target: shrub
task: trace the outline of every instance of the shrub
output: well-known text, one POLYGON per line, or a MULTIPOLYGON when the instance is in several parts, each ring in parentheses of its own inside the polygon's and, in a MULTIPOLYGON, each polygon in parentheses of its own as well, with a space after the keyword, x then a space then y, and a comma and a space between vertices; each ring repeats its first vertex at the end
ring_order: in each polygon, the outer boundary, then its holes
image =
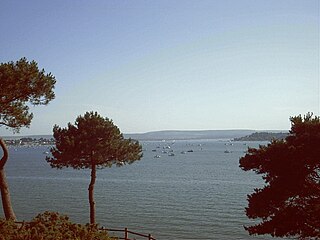
POLYGON ((73 223, 70 221, 68 216, 62 215, 56 212, 49 212, 47 211, 43 213, 38 215, 30 222, 16 223, 11 220, 0 219, 0 240, 107 240, 116 239, 109 237, 107 232, 99 230, 98 225, 86 224, 87 225, 73 223))

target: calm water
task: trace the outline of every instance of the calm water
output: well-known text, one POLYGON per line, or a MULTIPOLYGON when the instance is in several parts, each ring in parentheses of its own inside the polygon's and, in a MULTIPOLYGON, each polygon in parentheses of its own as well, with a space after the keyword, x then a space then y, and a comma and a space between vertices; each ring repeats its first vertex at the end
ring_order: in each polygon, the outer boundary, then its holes
MULTIPOLYGON (((269 239, 265 237, 249 237, 243 226, 250 223, 243 211, 247 204, 246 195, 252 192, 255 187, 263 186, 260 177, 251 172, 244 172, 238 166, 239 159, 247 148, 243 143, 237 142, 231 145, 224 141, 202 140, 190 141, 143 142, 144 154, 143 159, 133 164, 122 167, 114 167, 98 171, 95 193, 97 220, 101 225, 111 228, 122 228, 127 227, 131 230, 146 233, 151 233, 158 239, 166 240, 195 239, 269 239), (167 156, 172 150, 175 156, 167 156), (161 154, 160 158, 153 157, 161 154), (193 152, 186 152, 192 148, 193 152), (227 149, 231 153, 224 153, 227 149), (163 149, 169 145, 172 147, 163 149)), ((6 169, 15 211, 19 220, 30 220, 38 213, 47 210, 57 211, 69 215, 73 221, 77 221, 85 223, 89 221, 89 210, 87 192, 90 174, 89 170, 79 170, 67 169, 61 170, 51 169, 44 159, 47 147, 10 149, 10 157, 6 169)), ((252 146, 258 147, 258 143, 248 143, 252 146)), ((0 215, 4 216, 1 208, 0 215)))

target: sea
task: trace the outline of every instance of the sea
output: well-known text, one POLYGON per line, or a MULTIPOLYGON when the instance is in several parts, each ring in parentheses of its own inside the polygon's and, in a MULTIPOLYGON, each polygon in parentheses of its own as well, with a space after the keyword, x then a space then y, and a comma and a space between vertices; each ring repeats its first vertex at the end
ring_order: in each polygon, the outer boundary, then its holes
MULTIPOLYGON (((232 142, 228 140, 172 140, 168 141, 142 141, 143 151, 142 159, 131 164, 120 167, 115 166, 98 170, 94 194, 96 205, 96 220, 100 225, 107 228, 128 229, 135 232, 150 234, 155 238, 161 240, 206 240, 217 239, 221 240, 240 239, 272 239, 267 236, 249 236, 244 227, 258 222, 246 218, 245 211, 247 204, 247 195, 253 192, 254 188, 262 187, 264 183, 261 177, 253 172, 245 172, 239 168, 239 158, 243 156, 249 147, 257 147, 268 142, 232 142)), ((45 146, 35 147, 9 147, 10 156, 6 166, 7 179, 9 183, 12 201, 15 212, 19 221, 29 221, 39 213, 49 210, 68 215, 73 222, 89 223, 88 186, 90 179, 90 170, 86 169, 78 170, 68 168, 60 170, 51 168, 45 160, 50 147, 45 146)), ((1 208, 0 217, 4 216, 1 208)), ((146 239, 136 237, 134 239, 146 239)))

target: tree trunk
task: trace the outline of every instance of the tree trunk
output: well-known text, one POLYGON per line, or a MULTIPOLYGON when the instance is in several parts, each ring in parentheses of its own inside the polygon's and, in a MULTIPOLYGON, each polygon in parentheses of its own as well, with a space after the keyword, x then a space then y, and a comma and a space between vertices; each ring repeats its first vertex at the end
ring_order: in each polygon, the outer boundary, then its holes
POLYGON ((9 188, 6 178, 4 167, 7 161, 8 157, 8 150, 3 139, 0 138, 0 145, 3 151, 3 157, 1 158, 0 165, 0 189, 2 201, 3 209, 5 216, 5 217, 7 220, 11 219, 15 221, 16 220, 16 216, 15 215, 12 207, 10 195, 9 188))
POLYGON ((90 214, 90 224, 95 224, 95 210, 94 193, 94 186, 96 178, 96 167, 95 163, 92 163, 91 170, 91 179, 88 190, 89 192, 89 196, 90 214))

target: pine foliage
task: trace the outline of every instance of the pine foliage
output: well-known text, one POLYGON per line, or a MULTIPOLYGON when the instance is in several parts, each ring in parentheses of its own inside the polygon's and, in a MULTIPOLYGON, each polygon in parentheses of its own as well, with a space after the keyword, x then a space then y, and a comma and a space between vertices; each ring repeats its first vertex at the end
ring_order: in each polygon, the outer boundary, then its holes
POLYGON ((142 148, 138 141, 130 139, 124 139, 118 127, 113 124, 112 120, 102 117, 96 112, 87 112, 83 116, 79 116, 76 120, 74 125, 70 123, 66 128, 61 128, 58 126, 53 126, 54 138, 56 142, 56 146, 51 149, 52 157, 47 157, 47 160, 53 168, 71 167, 76 169, 91 168, 92 164, 96 165, 99 168, 110 167, 114 164, 121 166, 126 163, 130 164, 142 157, 142 148))
POLYGON ((33 114, 29 112, 29 105, 47 105, 50 101, 54 99, 55 95, 53 91, 56 81, 54 76, 50 73, 45 73, 44 69, 40 70, 36 62, 34 61, 29 62, 26 58, 22 58, 16 62, 0 63, 0 124, 17 131, 22 127, 29 126, 33 117, 33 114))
POLYGON ((290 133, 284 140, 275 140, 266 146, 261 146, 257 149, 249 148, 248 153, 240 159, 240 166, 244 171, 252 170, 259 174, 261 174, 266 184, 263 188, 255 189, 253 194, 248 195, 248 206, 246 209, 246 215, 252 219, 261 219, 261 222, 252 226, 245 227, 250 234, 271 234, 272 236, 283 237, 295 236, 301 239, 320 239, 320 118, 309 113, 303 117, 299 116, 290 118, 292 125, 290 133))

